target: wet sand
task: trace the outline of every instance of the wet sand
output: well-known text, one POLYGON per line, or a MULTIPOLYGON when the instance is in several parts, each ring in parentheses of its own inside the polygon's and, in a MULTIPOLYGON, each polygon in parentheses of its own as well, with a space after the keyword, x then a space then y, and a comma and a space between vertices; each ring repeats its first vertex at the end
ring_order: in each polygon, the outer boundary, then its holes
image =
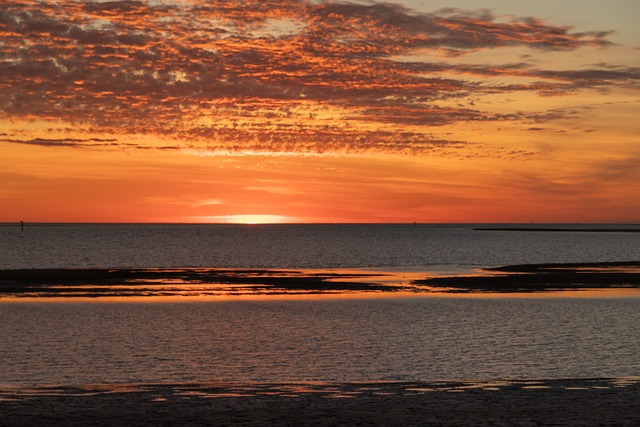
POLYGON ((108 426, 112 425, 145 426, 203 426, 207 425, 226 426, 302 425, 315 426, 361 425, 369 426, 640 426, 640 378, 627 379, 600 379, 499 381, 488 383, 458 382, 411 382, 248 384, 203 384, 70 387, 0 390, 0 426, 108 426))
POLYGON ((0 270, 0 297, 92 297, 174 296, 261 295, 308 293, 334 293, 364 291, 377 292, 399 290, 399 286, 383 284, 385 273, 365 273, 321 271, 196 268, 173 268, 121 269, 34 269, 0 270))
POLYGON ((395 273, 353 271, 220 269, 212 268, 136 269, 42 269, 0 270, 0 298, 88 297, 181 296, 286 295, 313 294, 343 294, 351 292, 378 293, 406 292, 419 293, 501 293, 563 291, 572 290, 640 288, 640 261, 566 264, 542 264, 520 265, 485 268, 472 275, 432 277, 427 271, 420 279, 403 280, 395 273))
POLYGON ((495 267, 482 269, 484 273, 465 276, 437 277, 414 281, 416 285, 429 287, 436 291, 445 292, 500 292, 504 293, 515 292, 535 292, 595 289, 640 288, 640 261, 626 261, 624 262, 531 264, 495 267))

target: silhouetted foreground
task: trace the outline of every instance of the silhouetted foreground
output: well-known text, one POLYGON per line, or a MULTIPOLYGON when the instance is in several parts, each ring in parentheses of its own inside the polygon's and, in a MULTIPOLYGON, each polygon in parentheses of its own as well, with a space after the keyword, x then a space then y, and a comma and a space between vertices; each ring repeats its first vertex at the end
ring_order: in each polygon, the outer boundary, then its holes
POLYGON ((406 291, 418 293, 435 292, 463 293, 470 292, 537 292, 561 290, 628 288, 640 288, 640 261, 564 264, 539 264, 507 266, 482 269, 487 273, 461 276, 432 277, 406 282, 399 279, 393 280, 385 273, 326 272, 318 271, 185 268, 167 269, 40 269, 0 270, 0 297, 54 297, 177 296, 262 295, 367 292, 391 292, 406 291))
POLYGON ((543 425, 566 426, 640 426, 640 378, 627 379, 601 379, 496 381, 492 383, 455 382, 365 383, 313 383, 226 385, 189 384, 183 385, 143 385, 114 387, 104 386, 0 390, 0 424, 6 427, 64 425, 69 427, 126 425, 131 426, 203 426, 207 425, 248 426, 327 426, 331 425, 428 426, 460 426, 493 425, 524 426, 543 425))
POLYGON ((627 262, 536 264, 506 266, 491 268, 485 268, 484 270, 496 274, 464 276, 428 278, 424 280, 415 281, 415 285, 428 286, 438 291, 453 292, 535 292, 559 290, 613 288, 640 288, 640 262, 635 261, 627 262))
POLYGON ((174 269, 38 269, 0 270, 0 296, 61 297, 147 296, 198 295, 247 295, 363 291, 372 291, 395 290, 397 287, 382 285, 366 279, 379 278, 385 274, 369 274, 293 271, 287 270, 248 270, 192 268, 176 268, 174 269))

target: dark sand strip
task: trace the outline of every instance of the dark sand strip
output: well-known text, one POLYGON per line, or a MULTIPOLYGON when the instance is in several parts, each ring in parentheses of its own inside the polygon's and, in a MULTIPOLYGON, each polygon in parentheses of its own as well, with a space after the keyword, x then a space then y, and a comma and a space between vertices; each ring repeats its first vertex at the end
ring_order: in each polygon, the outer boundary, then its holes
POLYGON ((32 269, 0 270, 0 297, 86 297, 218 295, 251 294, 334 293, 356 291, 375 292, 399 290, 398 286, 376 283, 385 275, 381 273, 360 274, 313 271, 195 268, 153 269, 119 269, 32 269))
POLYGON ((640 426, 640 379, 623 380, 616 379, 523 381, 484 383, 459 382, 407 383, 357 383, 213 385, 141 385, 117 388, 105 387, 77 387, 0 390, 0 426, 40 426, 63 425, 71 427, 124 425, 131 426, 298 426, 362 425, 370 426, 640 426))
POLYGON ((459 293, 478 292, 539 292, 563 290, 640 288, 640 261, 561 264, 531 264, 486 268, 484 274, 458 276, 430 277, 406 283, 399 279, 393 281, 390 274, 316 271, 274 270, 243 270, 203 268, 155 269, 48 269, 0 270, 0 297, 92 297, 174 296, 290 295, 295 294, 339 294, 353 292, 389 292, 408 291, 416 293, 439 292, 459 293))
POLYGON ((517 265, 489 268, 483 270, 492 273, 466 276, 436 277, 414 281, 414 285, 427 287, 439 292, 538 292, 564 290, 630 288, 640 288, 640 262, 636 261, 622 262, 576 263, 538 264, 517 265))

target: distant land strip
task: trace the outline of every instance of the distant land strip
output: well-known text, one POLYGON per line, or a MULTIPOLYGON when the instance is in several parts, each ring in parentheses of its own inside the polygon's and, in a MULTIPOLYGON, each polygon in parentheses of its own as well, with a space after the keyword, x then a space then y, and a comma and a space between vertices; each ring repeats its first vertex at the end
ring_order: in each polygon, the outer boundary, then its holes
POLYGON ((530 232, 585 232, 608 233, 614 232, 617 233, 640 233, 640 228, 588 228, 544 227, 479 227, 472 229, 476 231, 507 231, 530 232))

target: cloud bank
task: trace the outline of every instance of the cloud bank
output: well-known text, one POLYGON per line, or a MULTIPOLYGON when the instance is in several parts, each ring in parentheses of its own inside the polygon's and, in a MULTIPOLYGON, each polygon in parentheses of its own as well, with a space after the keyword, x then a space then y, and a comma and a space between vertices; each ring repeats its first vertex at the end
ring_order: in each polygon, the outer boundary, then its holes
MULTIPOLYGON (((578 69, 546 70, 527 62, 498 65, 461 63, 465 55, 490 49, 525 48, 540 52, 572 51, 585 47, 605 48, 611 44, 606 31, 575 31, 571 28, 554 26, 531 17, 505 19, 488 10, 471 11, 449 8, 422 14, 397 4, 270 0, 51 2, 20 0, 3 4, 0 16, 0 118, 51 121, 82 125, 100 134, 146 134, 183 141, 185 148, 201 147, 211 151, 316 153, 333 152, 358 152, 423 153, 466 144, 435 137, 432 130, 449 124, 527 119, 544 122, 544 115, 528 117, 526 113, 498 114, 476 108, 466 100, 472 96, 526 92, 553 97, 592 89, 607 90, 619 86, 639 87, 640 69, 600 64, 578 69), (500 77, 509 78, 510 83, 500 82, 500 77)), ((41 140, 4 141, 53 146, 117 145, 116 141, 41 140)))

